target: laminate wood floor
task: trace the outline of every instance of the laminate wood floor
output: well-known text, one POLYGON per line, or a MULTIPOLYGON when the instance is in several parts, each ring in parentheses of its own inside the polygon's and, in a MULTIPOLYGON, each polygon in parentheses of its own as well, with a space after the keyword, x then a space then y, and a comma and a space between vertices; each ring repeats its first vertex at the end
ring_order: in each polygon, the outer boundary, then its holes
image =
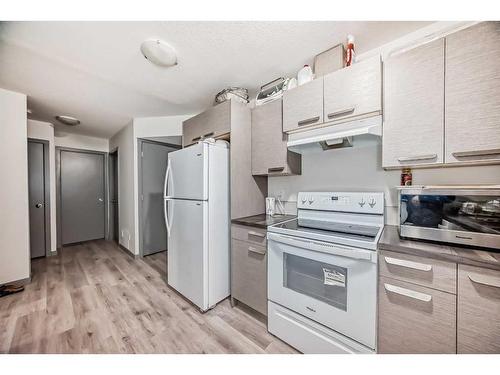
POLYGON ((32 281, 22 293, 0 298, 0 353, 297 353, 294 349, 268 333, 265 324, 239 307, 232 308, 226 299, 213 309, 203 314, 166 284, 166 253, 160 253, 141 259, 133 259, 111 241, 98 240, 63 248, 57 256, 33 260, 32 265, 32 281))

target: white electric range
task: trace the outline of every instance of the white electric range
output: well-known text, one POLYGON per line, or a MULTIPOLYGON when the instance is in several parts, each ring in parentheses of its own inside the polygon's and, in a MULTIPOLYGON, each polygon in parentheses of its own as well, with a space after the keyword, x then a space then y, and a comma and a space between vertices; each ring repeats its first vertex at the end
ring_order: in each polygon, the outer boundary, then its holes
POLYGON ((303 353, 375 353, 376 343, 377 245, 384 226, 384 195, 379 192, 300 192, 297 201, 298 214, 297 218, 268 228, 268 330, 303 353))

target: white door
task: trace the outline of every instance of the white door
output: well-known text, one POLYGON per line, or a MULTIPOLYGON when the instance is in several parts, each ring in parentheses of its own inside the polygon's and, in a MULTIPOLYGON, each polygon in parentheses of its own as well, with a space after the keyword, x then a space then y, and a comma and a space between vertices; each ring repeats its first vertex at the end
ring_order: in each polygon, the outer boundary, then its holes
POLYGON ((203 310, 208 308, 208 237, 208 202, 204 201, 184 200, 173 199, 166 201, 166 213, 168 220, 169 233, 168 240, 168 284, 203 310))
POLYGON ((185 199, 204 200, 208 199, 208 145, 204 143, 200 143, 168 154, 167 172, 165 176, 166 197, 181 199, 185 199))
POLYGON ((293 237, 268 233, 268 299, 330 328, 371 348, 375 349, 376 325, 376 252, 372 251, 298 239, 293 237))

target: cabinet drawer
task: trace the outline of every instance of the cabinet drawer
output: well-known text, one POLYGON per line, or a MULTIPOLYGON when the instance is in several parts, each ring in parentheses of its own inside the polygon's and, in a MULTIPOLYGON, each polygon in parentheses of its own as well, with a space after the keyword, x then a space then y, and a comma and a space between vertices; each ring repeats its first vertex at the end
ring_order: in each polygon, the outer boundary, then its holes
POLYGON ((288 91, 285 91, 283 95, 283 131, 286 132, 317 125, 323 123, 323 77, 288 91))
POLYGON ((324 122, 334 121, 348 119, 372 113, 377 114, 381 113, 382 93, 382 77, 380 56, 378 56, 353 64, 352 66, 341 69, 329 74, 324 77, 324 122))
POLYGON ((267 230, 258 228, 236 225, 232 225, 231 234, 232 238, 244 241, 263 246, 267 246, 267 240, 266 238, 267 230))
POLYGON ((420 354, 425 353, 456 353, 456 296, 451 294, 384 277, 379 277, 378 332, 378 353, 420 354))
POLYGON ((459 265, 458 290, 458 313, 457 320, 458 324, 457 337, 457 349, 458 353, 500 353, 500 271, 485 269, 464 265, 459 265))
POLYGON ((379 271, 380 275, 390 277, 395 279, 412 283, 456 294, 456 264, 427 258, 398 253, 383 251, 379 251, 379 271))
POLYGON ((231 293, 232 297, 244 303, 262 314, 267 315, 267 251, 266 247, 252 244, 239 240, 233 239, 231 249, 231 293))

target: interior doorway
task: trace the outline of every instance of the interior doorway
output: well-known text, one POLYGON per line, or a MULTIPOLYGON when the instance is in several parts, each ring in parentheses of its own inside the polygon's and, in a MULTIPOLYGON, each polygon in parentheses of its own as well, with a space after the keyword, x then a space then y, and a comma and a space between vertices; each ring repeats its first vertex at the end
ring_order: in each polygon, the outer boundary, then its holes
POLYGON ((34 139, 28 139, 28 180, 29 202, 30 247, 30 255, 31 259, 46 256, 50 251, 50 193, 49 160, 49 141, 34 139))
POLYGON ((106 202, 107 198, 106 191, 106 153, 101 152, 63 148, 57 148, 56 153, 58 160, 58 202, 59 206, 58 213, 58 242, 60 246, 92 240, 105 238, 106 228, 106 202))
POLYGON ((138 173, 139 179, 139 218, 140 220, 139 231, 140 255, 145 256, 167 250, 167 234, 163 209, 164 181, 167 166, 168 154, 181 148, 179 145, 143 139, 138 139, 139 164, 138 162, 139 169, 138 173))
POLYGON ((118 148, 114 151, 109 153, 108 167, 109 185, 109 216, 108 223, 109 221, 108 239, 112 240, 119 243, 119 189, 118 166, 118 148))

